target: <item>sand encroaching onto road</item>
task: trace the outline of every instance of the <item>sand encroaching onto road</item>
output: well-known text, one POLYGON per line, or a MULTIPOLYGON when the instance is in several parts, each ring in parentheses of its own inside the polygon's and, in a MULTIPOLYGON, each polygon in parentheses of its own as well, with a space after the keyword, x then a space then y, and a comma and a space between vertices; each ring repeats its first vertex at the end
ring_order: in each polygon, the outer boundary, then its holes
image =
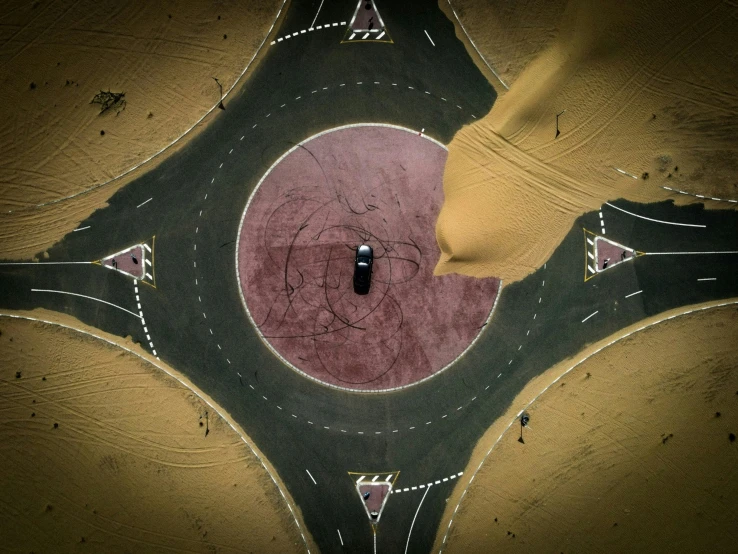
MULTIPOLYGON (((442 251, 436 274, 455 272, 477 276, 498 276, 509 282, 519 280, 544 263, 581 213, 599 208, 604 201, 625 198, 640 203, 673 198, 684 202, 697 199, 664 190, 662 186, 722 199, 738 199, 738 164, 735 160, 735 134, 738 129, 738 62, 731 56, 735 46, 732 27, 738 8, 721 2, 698 4, 662 0, 643 2, 570 1, 560 12, 542 2, 521 3, 513 8, 493 8, 475 0, 455 0, 453 4, 479 50, 511 88, 507 93, 487 69, 490 80, 502 94, 485 118, 461 130, 451 142, 444 180, 445 201, 437 226, 437 238, 442 251), (556 114, 565 111, 559 119, 560 136, 556 136, 556 114), (528 26, 527 12, 531 12, 533 25, 528 26)), ((736 204, 708 201, 708 208, 728 208, 736 204)))
POLYGON ((284 0, 263 0, 213 5, 182 1, 165 2, 86 0, 75 2, 3 2, 0 12, 0 65, 3 75, 0 85, 0 241, 0 257, 29 257, 50 246, 106 201, 126 180, 106 186, 102 194, 87 195, 74 201, 74 207, 26 210, 33 206, 70 196, 104 183, 146 160, 177 139, 217 104, 221 94, 215 77, 227 92, 246 68, 275 21, 284 0), (89 103, 100 90, 125 92, 126 106, 118 115, 113 108, 101 116, 99 106, 89 103))
POLYGON ((464 477, 448 502, 435 545, 440 547, 452 516, 454 521, 443 552, 563 551, 568 552, 728 552, 736 542, 734 523, 738 515, 738 441, 731 442, 731 433, 738 435, 738 308, 735 304, 684 315, 640 331, 595 354, 548 389, 529 407, 530 429, 524 432, 525 445, 518 443, 519 425, 513 425, 485 460, 485 455, 517 413, 585 353, 561 363, 526 386, 505 415, 488 430, 475 449, 464 477), (483 459, 483 464, 454 515, 458 500, 483 459))
MULTIPOLYGON (((110 552, 305 552, 305 547, 293 517, 284 499, 256 456, 227 423, 190 390, 143 359, 96 338, 57 325, 0 317, 0 357, 3 361, 0 388, 3 419, 0 442, 3 476, 0 482, 5 524, 0 527, 0 543, 17 551, 77 552, 81 548, 110 552)), ((68 317, 37 309, 28 315, 85 326, 68 317)))

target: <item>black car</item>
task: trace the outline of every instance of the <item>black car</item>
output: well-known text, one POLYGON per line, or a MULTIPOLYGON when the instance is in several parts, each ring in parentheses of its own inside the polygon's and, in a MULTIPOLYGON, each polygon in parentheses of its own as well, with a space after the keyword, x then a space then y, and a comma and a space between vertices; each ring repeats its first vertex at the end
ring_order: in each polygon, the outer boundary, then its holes
POLYGON ((354 272, 353 283, 355 293, 364 295, 368 293, 370 288, 373 262, 373 251, 371 247, 365 244, 358 247, 356 252, 354 272))

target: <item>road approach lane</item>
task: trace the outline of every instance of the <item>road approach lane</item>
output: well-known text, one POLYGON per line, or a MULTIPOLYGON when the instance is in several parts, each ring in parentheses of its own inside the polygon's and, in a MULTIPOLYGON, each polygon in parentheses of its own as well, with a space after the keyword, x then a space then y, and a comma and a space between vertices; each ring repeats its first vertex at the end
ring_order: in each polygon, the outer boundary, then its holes
MULTIPOLYGON (((242 425, 276 467, 299 506, 322 552, 373 552, 373 535, 348 471, 400 471, 396 487, 426 483, 462 470, 476 441, 531 378, 581 348, 647 316, 688 303, 737 295, 735 256, 699 261, 717 280, 708 287, 695 287, 698 264, 686 257, 643 257, 584 282, 582 227, 597 230, 597 212, 583 216, 545 266, 521 282, 503 288, 494 316, 474 348, 451 368, 429 381, 398 393, 363 395, 342 393, 308 381, 282 365, 256 336, 241 307, 234 269, 235 236, 245 202, 264 171, 285 151, 316 132, 352 122, 386 122, 420 130, 446 143, 458 128, 489 111, 495 93, 479 74, 434 2, 415 2, 405 6, 379 6, 395 44, 339 44, 340 31, 299 35, 293 43, 275 45, 238 96, 226 101, 227 108, 190 145, 115 195, 108 206, 80 225, 91 229, 70 235, 50 252, 50 261, 90 260, 157 235, 157 289, 141 288, 141 301, 161 359, 182 371, 222 405, 242 425), (623 297, 640 288, 643 292, 628 303, 623 297), (580 320, 596 310, 598 314, 583 324, 580 320)), ((108 301, 127 307, 132 301, 132 282, 103 268, 66 266, 57 268, 0 267, 0 305, 7 308, 44 306, 72 313, 81 320, 146 344, 140 325, 122 311, 62 295, 39 298, 30 288, 91 291, 108 301)), ((377 552, 429 552, 451 486, 448 482, 433 487, 418 510, 422 493, 414 491, 390 496, 377 535, 377 552)), ((689 245, 667 228, 645 228, 608 213, 615 237, 667 249, 689 245)), ((699 222, 705 214, 694 209, 658 205, 639 207, 640 213, 658 212, 659 218, 699 222)), ((310 3, 294 3, 283 26, 298 31, 304 20, 312 21, 310 3)), ((721 229, 735 228, 735 213, 726 211, 709 214, 721 229)), ((339 4, 326 0, 320 19, 338 17, 339 4)), ((726 230, 714 235, 721 248, 737 250, 726 230)))

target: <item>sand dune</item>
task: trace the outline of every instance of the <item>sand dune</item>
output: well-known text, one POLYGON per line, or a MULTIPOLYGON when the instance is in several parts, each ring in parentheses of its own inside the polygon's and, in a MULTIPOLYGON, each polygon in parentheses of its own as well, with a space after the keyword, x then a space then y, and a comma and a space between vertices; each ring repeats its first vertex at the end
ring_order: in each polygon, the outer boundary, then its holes
MULTIPOLYGON (((66 328, 0 316, 0 356, 3 360, 0 387, 3 423, 0 427, 0 458, 3 467, 0 488, 3 523, 0 527, 0 545, 15 552, 78 552, 81 548, 99 552, 303 552, 305 547, 293 517, 278 490, 256 456, 225 421, 191 391, 144 360, 100 340, 66 328)), ((39 310, 33 314, 55 317, 39 310)))
MULTIPOLYGON (((738 62, 733 55, 735 39, 734 24, 738 8, 722 1, 704 4, 657 0, 638 2, 570 1, 558 11, 555 3, 527 2, 503 9, 473 0, 452 1, 478 48, 511 87, 507 93, 491 75, 490 80, 502 94, 485 118, 459 131, 450 145, 444 183, 446 199, 436 228, 442 255, 435 272, 439 274, 454 272, 478 276, 497 276, 509 281, 519 280, 544 263, 580 214, 598 208, 604 201, 624 198, 645 203, 669 198, 685 203, 696 199, 663 190, 662 185, 723 199, 738 199, 738 162, 734 161, 738 126, 738 62), (556 114, 565 111, 560 118, 560 135, 556 138, 556 114), (618 173, 616 167, 634 176, 618 173)), ((708 208, 726 208, 735 205, 708 201, 708 208)))
POLYGON ((221 96, 215 76, 227 92, 236 82, 253 57, 277 16, 283 0, 260 0, 243 3, 153 2, 123 2, 82 0, 73 3, 4 1, 0 10, 0 140, 0 258, 31 257, 54 243, 100 206, 126 181, 121 179, 105 187, 104 194, 86 195, 72 207, 56 205, 56 209, 28 209, 79 193, 109 181, 157 153, 190 128, 216 104, 221 96), (89 103, 100 90, 125 92, 125 110, 100 113, 100 106, 89 103), (36 229, 28 243, 18 238, 18 228, 36 229), (48 228, 36 226, 38 220, 52 222, 48 228))
POLYGON ((510 421, 539 392, 572 365, 571 359, 559 364, 528 385, 514 401, 506 416, 496 422, 477 445, 463 480, 449 499, 435 547, 440 547, 452 516, 454 521, 443 552, 730 552, 735 550, 738 488, 738 371, 738 309, 733 305, 679 317, 636 333, 588 359, 547 390, 528 408, 530 429, 524 430, 524 445, 518 442, 520 426, 514 425, 485 459, 486 454, 510 421), (461 494, 483 458, 484 463, 454 515, 461 494))

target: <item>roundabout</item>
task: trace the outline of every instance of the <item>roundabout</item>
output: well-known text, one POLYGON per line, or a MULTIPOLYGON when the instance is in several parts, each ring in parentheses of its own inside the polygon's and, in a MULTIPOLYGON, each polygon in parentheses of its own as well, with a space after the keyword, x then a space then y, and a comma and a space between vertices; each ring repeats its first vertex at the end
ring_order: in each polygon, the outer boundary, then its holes
POLYGON ((241 296, 250 320, 269 349, 293 370, 326 386, 360 392, 384 392, 404 388, 433 377, 451 365, 469 348, 491 315, 499 287, 498 279, 475 279, 457 275, 433 276, 433 270, 440 253, 435 236, 435 224, 443 199, 443 173, 447 152, 441 144, 417 132, 395 126, 364 124, 331 129, 301 142, 278 159, 262 178, 249 199, 239 227, 236 266, 241 296), (371 289, 367 295, 355 295, 352 284, 355 250, 363 243, 374 249, 374 266, 371 289))

